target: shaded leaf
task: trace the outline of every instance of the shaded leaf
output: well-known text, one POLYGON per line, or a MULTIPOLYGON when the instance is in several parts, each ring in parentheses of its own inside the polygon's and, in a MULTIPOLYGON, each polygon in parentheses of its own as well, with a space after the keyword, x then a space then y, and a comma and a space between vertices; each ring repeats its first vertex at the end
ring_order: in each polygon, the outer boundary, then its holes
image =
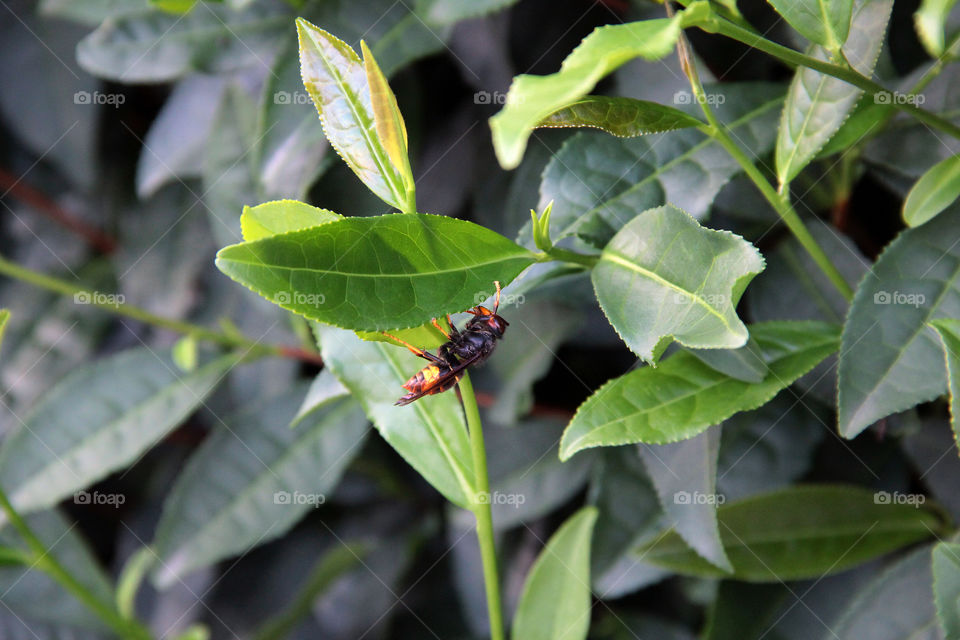
POLYGON ((940 542, 933 548, 932 555, 933 594, 935 600, 938 620, 946 638, 953 638, 960 637, 960 544, 944 542, 940 542))
POLYGON ((853 0, 768 0, 781 16, 795 29, 808 39, 825 47, 830 50, 838 50, 844 43, 849 32, 853 0))
POLYGON ((284 308, 316 320, 356 330, 379 330, 415 326, 446 313, 457 312, 475 305, 477 292, 489 290, 496 279, 505 285, 535 260, 533 254, 498 234, 470 222, 426 214, 401 214, 376 217, 343 219, 320 226, 226 247, 219 252, 216 264, 224 273, 284 308))
POLYGON ((537 125, 538 128, 554 128, 587 127, 600 129, 618 137, 631 137, 691 127, 702 126, 702 122, 674 108, 654 102, 621 97, 595 96, 591 95, 583 98, 550 114, 537 125))
MULTIPOLYGON (((894 504, 877 501, 875 492, 859 487, 835 485, 802 485, 757 496, 721 506, 717 511, 720 533, 726 553, 733 566, 733 578, 754 582, 778 582, 807 578, 816 578, 843 570, 930 536, 943 529, 943 524, 933 510, 908 504, 894 504)), ((672 531, 636 551, 645 561, 683 574, 722 577, 722 572, 691 551, 677 534, 672 531)))
POLYGON ((9 320, 11 315, 9 310, 5 309, 0 309, 0 346, 2 346, 3 337, 9 320))
POLYGON ((690 349, 690 353, 709 366, 719 372, 731 377, 748 382, 760 383, 767 374, 767 367, 763 360, 762 353, 759 347, 751 337, 745 346, 734 349, 690 349))
POLYGON ((344 217, 333 212, 319 208, 294 200, 278 200, 261 204, 254 207, 245 206, 240 221, 244 241, 249 242, 288 232, 295 231, 339 220, 344 217))
POLYGON ((586 640, 590 621, 590 541, 598 510, 592 507, 584 507, 568 519, 547 543, 528 575, 512 625, 511 637, 533 640, 586 640))
POLYGON ((451 25, 462 20, 476 17, 504 9, 515 4, 517 0, 416 0, 414 6, 417 14, 430 25, 440 26, 445 25, 451 25))
POLYGON ((960 443, 960 320, 953 318, 941 318, 931 322, 931 326, 935 329, 940 339, 944 354, 950 399, 951 427, 953 431, 955 441, 960 443))
POLYGON ((702 227, 691 217, 677 208, 668 205, 642 213, 622 228, 605 248, 591 276, 599 303, 610 322, 634 353, 647 362, 655 363, 673 340, 694 348, 736 348, 744 345, 748 338, 748 331, 736 314, 735 308, 747 284, 764 266, 763 259, 753 245, 726 231, 717 231, 702 227))
POLYGON ((952 156, 935 165, 925 173, 914 185, 903 204, 903 218, 909 227, 915 227, 923 224, 938 214, 960 197, 960 156, 952 156))
POLYGON ((767 402, 778 392, 837 349, 837 328, 832 325, 810 322, 773 322, 751 325, 751 332, 763 352, 769 373, 762 383, 754 384, 728 377, 705 365, 689 353, 681 351, 666 359, 657 368, 645 367, 634 370, 605 384, 581 405, 564 434, 560 454, 562 460, 585 448, 643 442, 653 444, 673 442, 691 437, 738 412, 756 408, 767 402))
POLYGON ((169 357, 143 348, 130 350, 77 369, 55 386, 25 418, 21 428, 6 439, 0 449, 0 483, 17 509, 26 512, 52 506, 65 497, 128 465, 151 447, 198 407, 237 361, 236 355, 223 356, 182 377, 169 357))
POLYGON ((945 51, 945 25, 951 10, 956 3, 956 0, 923 0, 914 15, 915 27, 920 40, 929 55, 937 60, 945 51))

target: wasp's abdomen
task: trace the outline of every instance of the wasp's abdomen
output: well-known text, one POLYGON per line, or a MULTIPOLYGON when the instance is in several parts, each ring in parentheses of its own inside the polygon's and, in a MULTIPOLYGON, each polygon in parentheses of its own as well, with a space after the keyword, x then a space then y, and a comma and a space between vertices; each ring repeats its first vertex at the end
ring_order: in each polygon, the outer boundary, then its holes
POLYGON ((419 392, 429 387, 434 384, 446 373, 450 371, 449 367, 442 368, 436 364, 432 364, 423 368, 415 374, 401 386, 411 392, 419 392))

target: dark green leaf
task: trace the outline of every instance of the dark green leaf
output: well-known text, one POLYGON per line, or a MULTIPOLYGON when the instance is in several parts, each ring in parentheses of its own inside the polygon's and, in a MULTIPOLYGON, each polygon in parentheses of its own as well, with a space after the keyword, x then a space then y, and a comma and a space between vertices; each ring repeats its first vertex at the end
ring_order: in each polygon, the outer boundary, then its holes
POLYGON ((943 348, 950 398, 951 425, 956 443, 960 441, 960 320, 953 318, 941 318, 931 322, 931 326, 937 331, 943 348))
POLYGON ((932 550, 933 595, 936 605, 938 620, 946 638, 955 638, 960 637, 960 544, 944 542, 940 542, 932 550))
POLYGON ((790 25, 808 39, 833 51, 839 50, 846 40, 849 31, 853 4, 852 0, 768 0, 790 25))
POLYGON ((652 102, 623 97, 587 96, 554 112, 542 120, 536 127, 541 128, 558 128, 581 127, 597 128, 618 137, 630 137, 700 126, 702 122, 674 108, 652 102))
POLYGON ((690 353, 712 368, 723 374, 747 382, 759 383, 767 376, 767 367, 763 360, 761 351, 755 341, 751 338, 743 347, 732 349, 691 349, 690 353))

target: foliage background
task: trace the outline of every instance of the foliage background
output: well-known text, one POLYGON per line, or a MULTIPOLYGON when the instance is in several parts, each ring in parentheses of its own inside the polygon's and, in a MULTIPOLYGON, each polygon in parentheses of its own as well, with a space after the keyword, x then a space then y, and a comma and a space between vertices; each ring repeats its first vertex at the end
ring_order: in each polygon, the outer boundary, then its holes
MULTIPOLYGON (((467 218, 514 238, 538 204, 541 176, 551 156, 573 135, 600 140, 603 134, 536 131, 520 169, 504 173, 494 158, 486 119, 496 112, 515 73, 550 73, 593 27, 660 15, 663 8, 643 2, 486 2, 476 6, 497 10, 479 17, 446 0, 282 3, 257 0, 201 3, 182 16, 138 0, 4 1, 0 9, 1 253, 14 261, 168 316, 211 326, 226 318, 253 340, 312 348, 306 325, 225 279, 212 265, 215 248, 238 241, 241 207, 276 198, 299 198, 346 215, 375 215, 387 211, 330 151, 299 78, 294 17, 301 14, 355 46, 363 36, 390 77, 410 132, 420 210, 467 218)), ((759 585, 674 576, 639 565, 624 573, 629 546, 664 525, 664 516, 637 446, 583 452, 562 466, 555 455, 560 433, 577 406, 605 381, 630 370, 636 363, 595 304, 587 276, 541 288, 505 312, 511 324, 507 343, 478 374, 495 488, 525 501, 495 508, 508 610, 544 540, 585 500, 601 507, 593 548, 593 636, 678 638, 707 637, 829 638, 832 629, 852 629, 864 598, 884 605, 877 626, 923 627, 922 611, 932 613, 929 595, 905 588, 886 598, 862 591, 895 559, 904 585, 930 571, 908 554, 812 581, 759 585), (734 618, 742 610, 757 612, 750 621, 734 618)), ((163 590, 151 583, 138 595, 138 608, 159 635, 202 621, 216 638, 253 637, 263 620, 297 599, 315 562, 335 562, 345 544, 359 551, 309 596, 290 638, 480 637, 487 623, 469 514, 452 509, 373 432, 348 454, 349 465, 322 507, 292 517, 288 532, 241 532, 255 543, 177 574, 163 590)), ((36 515, 36 525, 95 582, 94 560, 115 576, 137 549, 154 539, 174 479, 203 466, 209 486, 234 486, 255 445, 237 446, 233 436, 264 433, 282 443, 317 366, 288 358, 271 358, 229 369, 215 391, 142 457, 98 482, 91 490, 125 497, 120 507, 63 501, 58 512, 36 515), (206 452, 205 464, 187 461, 206 452)), ((718 491, 731 500, 802 481, 845 483, 934 497, 956 518, 960 470, 942 402, 892 416, 851 442, 835 434, 831 374, 824 368, 770 404, 726 421, 719 446, 718 491)), ((916 123, 900 122, 849 157, 821 160, 797 180, 798 207, 852 284, 900 229, 900 202, 917 176, 956 148, 916 123)), ((14 313, 2 344, 0 429, 6 435, 55 382, 84 365, 130 348, 146 347, 163 360, 177 336, 7 279, 0 282, 0 304, 14 313)), ((710 206, 709 225, 733 230, 758 245, 768 262, 739 309, 747 319, 843 319, 846 304, 830 295, 757 193, 741 175, 725 184, 710 206)), ((53 584, 17 569, 0 569, 0 637, 98 638, 103 630, 53 584)), ((693 31, 691 38, 705 70, 720 82, 787 82, 790 70, 733 42, 693 31)), ((627 64, 599 87, 604 92, 673 104, 688 85, 674 56, 660 62, 627 64)), ((897 1, 876 74, 889 86, 898 86, 927 60, 912 27, 916 3, 897 1)), ((802 47, 796 36, 764 3, 744 3, 743 12, 768 37, 802 47)), ((926 107, 947 113, 958 106, 952 66, 928 89, 926 107)), ((774 136, 778 111, 757 125, 756 136, 774 136)), ((204 543, 229 545, 237 530, 224 527, 204 543)))

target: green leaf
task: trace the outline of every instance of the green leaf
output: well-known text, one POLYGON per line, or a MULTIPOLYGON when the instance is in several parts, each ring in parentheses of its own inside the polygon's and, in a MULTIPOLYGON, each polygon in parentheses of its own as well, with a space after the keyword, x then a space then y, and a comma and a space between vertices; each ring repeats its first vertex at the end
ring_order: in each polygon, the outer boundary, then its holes
POLYGON ((550 539, 534 564, 526 580, 513 622, 511 636, 516 639, 533 640, 586 640, 590 622, 590 550, 593 527, 597 517, 597 510, 593 507, 584 507, 568 519, 550 539))
POLYGON ((659 366, 636 369, 605 384, 581 405, 565 432, 560 449, 561 459, 566 459, 582 449, 640 442, 662 444, 692 437, 738 412, 757 408, 837 349, 837 326, 813 322, 771 322, 751 325, 751 333, 763 353, 769 373, 761 383, 754 384, 728 377, 707 366, 690 353, 681 351, 666 359, 659 366))
MULTIPOLYGON (((780 184, 788 184, 812 160, 842 126, 862 94, 862 90, 844 81, 801 66, 796 72, 786 99, 775 154, 777 176, 780 184)), ((855 0, 849 36, 841 51, 853 69, 867 77, 871 76, 884 40, 883 36, 892 6, 892 0, 855 0)), ((831 57, 825 48, 815 45, 807 53, 813 57, 829 61, 831 57)), ((783 0, 786 6, 792 0, 783 0)))
POLYGON ((687 440, 661 445, 646 445, 639 448, 647 472, 653 482, 668 522, 686 543, 704 559, 729 574, 733 569, 725 553, 718 528, 717 515, 717 506, 723 499, 716 494, 717 466, 721 429, 717 426, 687 440))
POLYGON ((585 97, 550 114, 539 123, 536 128, 558 128, 587 127, 600 129, 615 136, 627 138, 704 125, 701 121, 677 109, 653 102, 623 97, 591 96, 585 97))
POLYGON ((550 114, 573 103, 589 93, 601 79, 625 63, 637 57, 655 60, 665 57, 671 52, 680 34, 681 11, 674 17, 598 27, 574 49, 562 64, 560 71, 546 76, 521 75, 514 78, 508 93, 504 109, 490 119, 494 147, 501 166, 506 169, 516 168, 520 163, 529 137, 533 129, 550 114))
POLYGON ((945 26, 951 10, 956 3, 956 0, 923 0, 914 15, 915 27, 920 40, 927 52, 932 58, 937 59, 941 57, 945 50, 945 26))
POLYGON ((5 309, 0 309, 0 346, 2 346, 3 336, 5 332, 6 327, 11 315, 9 310, 5 309))
POLYGON ((415 5, 416 12, 427 24, 436 26, 451 25, 462 20, 476 17, 504 9, 515 4, 517 0, 416 0, 415 5))
POLYGON ((295 428, 307 417, 325 406, 332 400, 350 393, 326 367, 315 377, 301 403, 296 415, 290 423, 290 428, 295 428))
POLYGON ((943 318, 932 321, 930 324, 939 336, 943 349, 950 395, 951 426, 955 442, 960 443, 960 320, 953 318, 943 318))
MULTIPOLYGON (((718 510, 719 527, 725 550, 733 566, 733 578, 753 582, 779 582, 820 577, 841 571, 931 536, 945 527, 933 510, 908 504, 892 504, 877 500, 875 492, 860 487, 836 485, 801 485, 723 505, 718 510)), ((686 575, 722 577, 723 573, 692 551, 673 530, 634 551, 646 562, 686 575)))
POLYGON ((960 273, 956 266, 960 260, 960 246, 955 242, 957 225, 960 225, 960 207, 954 206, 924 225, 904 231, 887 247, 858 287, 844 327, 838 372, 838 422, 841 435, 850 439, 879 419, 938 397, 947 391, 947 381, 941 346, 934 333, 925 326, 933 319, 960 316, 960 273))
POLYGON ((23 421, 21 428, 7 438, 0 449, 0 483, 18 510, 27 512, 52 506, 65 497, 130 464, 178 425, 199 406, 237 362, 235 355, 223 356, 187 375, 181 375, 169 357, 143 348, 129 350, 75 370, 51 390, 23 421))
POLYGON ((605 248, 592 272, 591 278, 601 307, 618 334, 641 359, 654 364, 673 340, 692 348, 739 348, 747 342, 749 332, 736 315, 736 306, 749 281, 764 268, 764 260, 754 246, 730 232, 712 230, 701 226, 685 212, 669 205, 643 212, 623 227, 605 248))
POLYGON ((920 226, 941 212, 960 197, 960 156, 954 155, 938 163, 924 173, 911 189, 903 205, 903 218, 909 227, 920 226))
POLYGON ((363 443, 368 423, 358 405, 342 391, 300 419, 296 429, 289 428, 306 389, 299 384, 287 392, 226 419, 201 445, 178 477, 166 501, 154 544, 161 561, 154 570, 153 579, 158 586, 166 588, 191 571, 247 550, 284 534, 309 511, 322 505, 363 443))
POLYGON ((763 360, 762 354, 754 339, 750 338, 745 346, 734 349, 691 349, 690 353, 715 370, 728 376, 747 382, 759 383, 766 377, 768 370, 763 360))
POLYGON ((332 146, 367 187, 380 198, 397 209, 405 210, 406 190, 404 176, 391 162, 389 153, 377 135, 376 119, 366 72, 362 61, 351 47, 331 34, 311 24, 302 18, 297 18, 297 25, 300 47, 301 75, 305 87, 316 105, 326 137, 332 146))
POLYGON ((462 410, 453 392, 428 396, 402 408, 393 405, 404 391, 400 386, 426 363, 405 349, 384 343, 363 341, 351 332, 324 325, 315 324, 322 355, 325 364, 361 404, 382 437, 437 490, 453 503, 466 508, 473 493, 473 474, 472 459, 462 410))
MULTIPOLYGON (((699 219, 706 216, 715 197, 727 181, 741 171, 741 167, 711 138, 695 128, 634 139, 618 139, 592 132, 582 132, 570 137, 552 159, 543 173, 538 209, 543 210, 552 200, 551 223, 553 241, 558 242, 565 237, 576 235, 601 249, 621 227, 643 211, 669 202, 699 219)), ((741 143, 760 157, 772 148, 776 134, 776 110, 783 102, 783 88, 774 84, 744 83, 719 87, 708 92, 708 99, 716 105, 715 109, 741 143)), ((529 224, 521 234, 522 242, 531 246, 529 224)))
POLYGON ((175 79, 194 71, 213 73, 231 72, 250 66, 260 67, 275 54, 275 45, 290 28, 289 15, 276 5, 253 3, 241 11, 214 4, 205 3, 202 9, 180 16, 159 11, 141 12, 107 20, 79 43, 76 53, 79 65, 92 74, 122 83, 163 82, 175 79))
POLYGON ((398 214, 374 217, 344 219, 311 228, 226 247, 219 252, 216 264, 224 273, 282 307, 312 319, 350 329, 372 331, 418 326, 430 319, 475 306, 477 293, 490 290, 495 279, 505 285, 536 260, 532 253, 496 233, 464 220, 424 214, 398 214))
POLYGON ((319 208, 294 200, 279 200, 261 204, 254 207, 245 206, 241 218, 241 228, 244 241, 250 242, 280 234, 304 229, 343 219, 340 215, 328 210, 319 208))
POLYGON ((135 607, 136 597, 143 580, 152 565, 157 558, 156 553, 149 547, 141 547, 127 559, 118 580, 115 598, 118 612, 125 617, 135 619, 136 614, 135 607))
MULTIPOLYGON (((390 335, 425 349, 435 348, 447 342, 447 338, 442 334, 430 323, 426 323, 417 327, 395 330, 390 335)), ((402 343, 380 332, 368 331, 356 331, 357 336, 366 341, 383 342, 396 346, 405 347, 402 343)))
POLYGON ((846 40, 850 26, 853 0, 768 0, 782 17, 804 37, 833 51, 839 50, 846 40))
POLYGON ((181 371, 188 373, 194 371, 198 364, 198 345, 196 339, 193 335, 187 335, 178 340, 174 345, 171 351, 171 357, 173 361, 181 371))
POLYGON ((960 637, 960 544, 944 542, 940 542, 933 548, 932 557, 933 593, 936 606, 938 620, 946 638, 955 638, 960 637))

